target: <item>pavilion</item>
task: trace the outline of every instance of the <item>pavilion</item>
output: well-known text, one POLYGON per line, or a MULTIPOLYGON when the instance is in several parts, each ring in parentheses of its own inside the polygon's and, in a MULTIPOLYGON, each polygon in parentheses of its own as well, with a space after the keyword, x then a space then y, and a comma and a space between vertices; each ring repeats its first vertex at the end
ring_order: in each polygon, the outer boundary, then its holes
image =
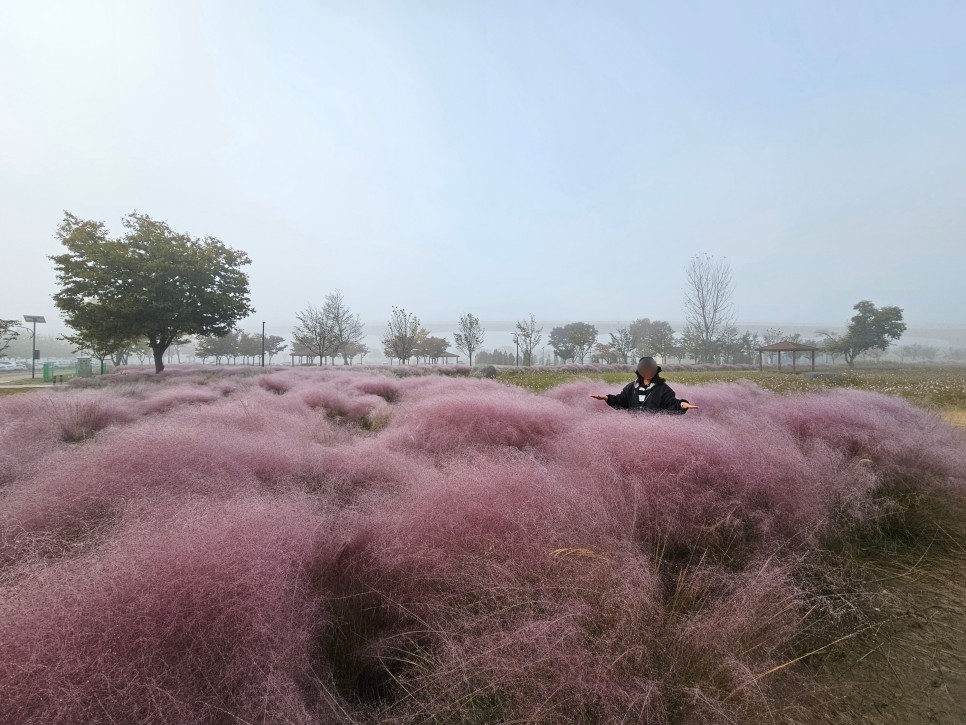
POLYGON ((778 352, 778 370, 781 371, 782 367, 782 353, 787 352, 792 352, 792 371, 797 373, 796 362, 797 354, 801 352, 809 352, 811 360, 811 370, 815 371, 815 353, 820 349, 812 346, 785 340, 758 348, 757 349, 759 360, 759 370, 763 371, 763 353, 768 352, 778 352))

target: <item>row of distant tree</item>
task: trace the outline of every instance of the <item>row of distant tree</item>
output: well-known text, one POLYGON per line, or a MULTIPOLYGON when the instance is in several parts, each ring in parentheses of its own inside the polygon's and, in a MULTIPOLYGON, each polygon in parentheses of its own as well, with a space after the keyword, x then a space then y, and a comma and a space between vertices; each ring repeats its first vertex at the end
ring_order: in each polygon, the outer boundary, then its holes
MULTIPOLYGON (((243 268, 251 263, 247 255, 213 237, 195 238, 171 229, 166 223, 136 212, 123 218, 124 235, 111 238, 103 222, 80 219, 66 212, 56 234, 65 252, 52 257, 60 287, 53 300, 74 332, 63 339, 98 358, 124 362, 149 350, 158 373, 167 358, 191 338, 200 338, 195 355, 200 358, 253 360, 262 353, 260 336, 237 331, 238 322, 255 312, 250 303, 249 278, 243 268)), ((639 354, 688 357, 698 362, 751 362, 759 346, 770 338, 737 330, 733 280, 728 259, 696 254, 685 268, 684 329, 678 333, 666 321, 639 319, 601 340, 597 329, 589 323, 575 322, 551 329, 546 338, 558 361, 626 361, 639 354)), ((348 307, 340 290, 326 295, 321 308, 310 305, 296 315, 291 354, 324 362, 363 360, 367 354, 361 318, 348 307)), ((856 312, 843 335, 819 330, 823 350, 851 365, 861 355, 884 350, 906 330, 900 307, 878 307, 865 299, 855 305, 856 312)), ((394 306, 382 337, 383 353, 392 362, 438 362, 447 358, 450 341, 425 329, 415 314, 394 306)), ((516 323, 514 331, 514 359, 532 365, 545 333, 532 314, 516 323)), ((452 343, 472 362, 485 341, 485 332, 475 314, 461 315, 452 343)), ((270 359, 287 345, 275 336, 264 352, 270 359)), ((4 336, 11 341, 20 329, 8 324, 4 336)))
MULTIPOLYGON (((220 337, 179 338, 167 349, 166 363, 193 361, 238 364, 256 364, 260 362, 262 338, 260 332, 235 331, 220 337)), ((663 361, 693 359, 681 336, 675 332, 670 346, 663 352, 659 343, 646 341, 633 343, 629 354, 622 356, 623 339, 633 330, 639 330, 647 320, 636 320, 616 333, 610 333, 608 341, 598 341, 584 359, 594 363, 629 363, 643 354, 657 354, 663 361), (611 341, 615 335, 618 339, 617 346, 611 341)), ((742 332, 735 347, 724 345, 718 361, 740 363, 757 362, 757 347, 785 340, 817 346, 828 363, 842 362, 841 353, 827 347, 827 340, 821 337, 805 339, 798 333, 789 334, 772 327, 762 334, 742 332)), ((871 361, 891 360, 908 363, 927 362, 966 363, 966 347, 909 344, 892 346, 887 350, 873 348, 864 352, 859 358, 871 361)), ((0 320, 0 357, 29 359, 32 346, 29 331, 15 320, 0 320)), ((513 365, 526 363, 512 345, 483 349, 482 335, 472 357, 478 364, 513 365)), ((143 364, 152 360, 152 351, 145 342, 124 346, 105 358, 115 365, 143 364)), ((63 339, 39 335, 37 344, 45 357, 69 357, 77 348, 63 339)), ((265 339, 266 362, 271 365, 278 355, 291 347, 281 335, 268 335, 265 339)), ((550 365, 567 361, 553 347, 543 346, 534 353, 533 364, 550 365)), ((432 361, 434 351, 417 345, 412 360, 432 361)), ((369 347, 360 344, 361 352, 353 355, 350 348, 349 363, 363 362, 369 347)), ((773 365, 776 361, 776 353, 766 353, 765 362, 773 365)), ((327 361, 341 361, 340 355, 327 361)), ((440 349, 439 343, 434 343, 436 351, 440 349)), ((464 348, 456 348, 466 356, 464 348)))

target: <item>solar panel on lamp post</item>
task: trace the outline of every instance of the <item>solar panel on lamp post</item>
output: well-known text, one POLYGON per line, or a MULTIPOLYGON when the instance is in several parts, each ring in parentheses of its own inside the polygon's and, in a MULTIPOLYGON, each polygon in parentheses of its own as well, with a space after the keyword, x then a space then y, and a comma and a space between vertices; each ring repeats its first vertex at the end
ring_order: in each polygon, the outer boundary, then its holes
POLYGON ((45 316, 25 315, 23 317, 25 322, 33 323, 32 344, 31 367, 31 379, 35 379, 35 365, 37 356, 36 345, 36 327, 37 323, 46 323, 45 316))

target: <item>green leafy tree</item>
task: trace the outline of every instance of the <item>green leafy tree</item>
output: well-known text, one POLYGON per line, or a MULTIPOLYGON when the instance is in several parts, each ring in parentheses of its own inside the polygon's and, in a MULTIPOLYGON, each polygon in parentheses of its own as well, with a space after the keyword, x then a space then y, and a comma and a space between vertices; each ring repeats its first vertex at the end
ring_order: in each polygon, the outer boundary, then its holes
POLYGON ((496 365, 513 365, 515 361, 515 355, 513 351, 495 349, 491 352, 484 350, 480 351, 477 356, 477 363, 481 365, 487 364, 496 365))
POLYGON ((554 351, 557 357, 564 363, 575 359, 576 355, 575 350, 566 331, 565 326, 558 326, 551 329, 548 340, 549 345, 554 351))
POLYGON ((580 322, 575 322, 560 327, 556 327, 551 330, 549 342, 559 357, 565 361, 569 359, 583 363, 588 352, 592 350, 597 341, 598 331, 596 327, 588 323, 580 322))
POLYGON ((597 343, 592 350, 591 362, 602 362, 610 364, 627 364, 627 355, 620 353, 614 349, 612 343, 597 343))
POLYGON ((826 347, 842 354, 848 366, 852 368, 858 356, 871 351, 885 351, 892 341, 899 339, 907 327, 903 320, 903 310, 896 306, 876 307, 872 301, 864 300, 853 306, 857 313, 852 317, 845 333, 837 336, 827 331, 819 332, 827 338, 826 347))
POLYGON ((243 358, 243 364, 255 364, 256 360, 260 360, 262 343, 261 333, 250 334, 243 330, 238 337, 238 343, 236 353, 243 358))
POLYGON ((632 345, 634 354, 638 357, 652 354, 650 346, 650 340, 653 329, 653 322, 648 318, 640 318, 632 321, 628 327, 628 331, 631 337, 632 345))
POLYGON ((584 364, 586 356, 593 348, 597 341, 599 333, 596 327, 588 323, 580 322, 575 322, 568 325, 570 329, 570 336, 578 362, 584 364))
POLYGON ((651 321, 648 317, 632 321, 628 328, 633 344, 633 351, 638 357, 645 356, 661 356, 663 364, 667 362, 667 356, 672 353, 675 345, 675 332, 670 323, 660 320, 651 321))
POLYGON ((18 320, 0 320, 0 357, 5 357, 5 352, 16 339, 24 332, 25 328, 20 324, 18 320))
POLYGON ((346 345, 345 352, 348 357, 351 364, 357 356, 360 358, 360 364, 364 359, 365 357, 370 351, 369 347, 363 343, 359 342, 351 342, 346 345))
POLYGON ((191 338, 184 336, 174 340, 169 347, 167 353, 168 363, 172 362, 176 359, 179 365, 181 362, 181 348, 191 343, 191 338))
POLYGON ((265 342, 265 352, 268 357, 268 362, 270 365, 274 356, 281 353, 288 346, 283 336, 271 335, 266 337, 265 342))
POLYGON ((680 351, 689 358, 695 361, 703 360, 704 356, 707 352, 707 344, 705 339, 697 328, 693 326, 686 326, 683 332, 680 347, 680 351))
POLYGON ((417 358, 422 358, 426 361, 436 363, 443 355, 447 353, 449 346, 449 340, 436 336, 428 335, 420 340, 414 352, 417 358))
POLYGON ((459 316, 458 331, 454 333, 454 339, 456 348, 468 356, 470 365, 473 365, 473 355, 483 344, 485 334, 485 330, 481 327, 479 319, 471 313, 459 316))
POLYGON ((610 342, 605 345, 599 345, 599 354, 607 359, 611 359, 616 363, 621 363, 626 364, 630 355, 634 350, 634 342, 632 333, 628 327, 623 327, 614 332, 610 333, 610 342))
POLYGON ((223 359, 227 360, 238 355, 240 333, 235 330, 224 335, 218 336, 210 336, 199 338, 195 348, 197 356, 202 358, 203 361, 209 357, 215 357, 215 365, 220 365, 223 359))
POLYGON ((675 348, 675 331, 669 322, 660 320, 655 320, 652 324, 650 334, 647 340, 649 351, 647 354, 661 357, 663 363, 666 363, 668 355, 672 354, 675 348))
POLYGON ((56 235, 67 251, 52 257, 61 289, 54 295, 55 304, 64 314, 65 322, 83 337, 124 341, 145 339, 152 350, 156 373, 164 370, 164 353, 173 341, 185 335, 223 335, 229 333, 241 319, 255 311, 250 307, 248 274, 241 269, 251 262, 247 254, 232 248, 213 237, 196 238, 174 231, 168 224, 135 212, 122 219, 126 232, 121 238, 111 238, 102 222, 82 220, 66 211, 56 235))
POLYGON ((382 340, 386 357, 390 359, 397 359, 406 364, 413 356, 419 344, 426 336, 426 331, 421 328, 419 320, 415 315, 394 306, 390 317, 387 323, 387 328, 382 340))
POLYGON ((89 328, 86 333, 78 332, 72 335, 64 335, 58 338, 70 344, 74 353, 89 353, 93 357, 99 360, 101 364, 100 369, 103 369, 107 358, 111 358, 114 364, 125 364, 134 346, 131 340, 113 338, 107 330, 89 328))
POLYGON ((143 365, 145 359, 150 359, 152 356, 152 351, 146 342, 139 341, 122 348, 112 355, 115 359, 120 358, 126 364, 130 356, 133 355, 138 359, 138 364, 143 365))

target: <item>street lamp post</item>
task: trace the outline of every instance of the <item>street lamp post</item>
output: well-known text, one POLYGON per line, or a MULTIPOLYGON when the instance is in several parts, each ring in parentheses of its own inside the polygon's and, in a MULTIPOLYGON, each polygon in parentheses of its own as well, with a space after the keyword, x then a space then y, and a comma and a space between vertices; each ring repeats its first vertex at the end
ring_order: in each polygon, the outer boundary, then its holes
POLYGON ((262 340, 261 361, 261 367, 265 366, 265 323, 263 320, 262 327, 262 340))
POLYGON ((44 316, 24 315, 24 321, 27 322, 33 323, 32 342, 31 369, 31 379, 35 379, 35 364, 37 355, 36 346, 36 327, 37 323, 45 323, 46 321, 44 316))
POLYGON ((516 349, 515 366, 519 366, 519 334, 515 332, 513 333, 516 349))

